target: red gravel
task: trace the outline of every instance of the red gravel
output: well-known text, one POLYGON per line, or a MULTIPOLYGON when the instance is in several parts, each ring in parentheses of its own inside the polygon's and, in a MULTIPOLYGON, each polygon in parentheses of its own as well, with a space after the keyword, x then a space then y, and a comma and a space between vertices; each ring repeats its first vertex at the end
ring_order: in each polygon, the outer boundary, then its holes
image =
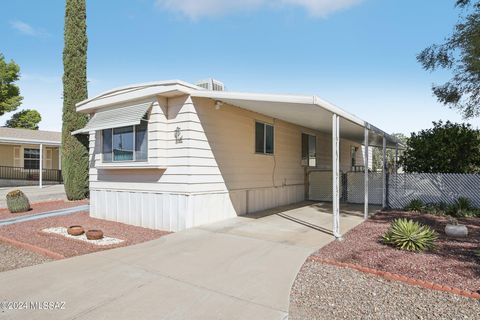
POLYGON ((158 238, 169 233, 165 231, 155 230, 109 221, 93 218, 88 215, 88 212, 81 212, 64 216, 45 218, 0 227, 0 236, 16 240, 43 248, 57 253, 67 257, 75 256, 98 251, 140 243, 158 238), (87 243, 80 240, 70 239, 60 235, 54 234, 50 234, 40 231, 46 228, 55 227, 67 227, 73 225, 79 225, 83 226, 85 230, 92 229, 99 229, 103 230, 105 236, 126 240, 118 245, 102 246, 87 243))
POLYGON ((476 292, 480 289, 480 257, 475 255, 475 250, 480 250, 480 218, 470 218, 458 219, 460 223, 467 225, 469 232, 468 238, 455 240, 445 236, 444 228, 448 221, 447 217, 422 214, 399 212, 382 212, 348 232, 341 242, 333 242, 319 250, 314 255, 324 258, 328 258, 343 262, 352 263, 417 279, 476 292), (389 227, 391 220, 400 217, 407 217, 433 227, 440 235, 436 243, 436 247, 433 251, 424 253, 415 253, 403 251, 381 244, 381 237, 389 227))
POLYGON ((9 208, 4 208, 0 209, 0 220, 8 219, 17 217, 21 216, 25 216, 48 212, 50 211, 64 209, 87 204, 89 203, 88 198, 84 200, 74 201, 59 200, 40 202, 32 203, 31 206, 32 209, 26 212, 18 213, 10 213, 9 208))

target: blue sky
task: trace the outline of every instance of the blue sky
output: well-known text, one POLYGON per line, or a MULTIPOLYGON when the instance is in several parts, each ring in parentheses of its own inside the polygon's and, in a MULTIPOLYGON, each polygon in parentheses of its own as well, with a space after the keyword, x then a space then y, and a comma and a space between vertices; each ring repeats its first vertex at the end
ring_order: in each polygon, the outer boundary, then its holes
MULTIPOLYGON (((437 103, 430 90, 432 82, 440 83, 448 78, 448 72, 430 73, 424 71, 415 59, 416 54, 431 43, 439 42, 451 32, 458 15, 451 0, 250 0, 234 1, 216 0, 87 0, 87 17, 89 44, 88 62, 89 96, 125 84, 158 80, 177 79, 193 82, 208 77, 214 77, 224 82, 229 91, 243 91, 281 93, 316 94, 387 131, 408 133, 431 126, 431 121, 440 120, 462 121, 457 113, 437 103)), ((4 2, 0 19, 0 50, 8 60, 13 59, 21 66, 22 77, 19 83, 24 100, 22 108, 34 108, 40 111, 43 118, 39 128, 46 130, 61 130, 62 63, 64 0, 37 1, 18 0, 4 2)), ((469 121, 477 128, 480 124, 479 118, 469 121)), ((4 115, 0 120, 2 124, 11 115, 4 115)))

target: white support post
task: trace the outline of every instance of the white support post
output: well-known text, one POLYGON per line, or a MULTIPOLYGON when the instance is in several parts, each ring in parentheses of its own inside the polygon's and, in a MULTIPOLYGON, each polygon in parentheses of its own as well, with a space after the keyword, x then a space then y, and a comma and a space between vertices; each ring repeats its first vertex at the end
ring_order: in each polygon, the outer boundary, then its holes
POLYGON ((383 175, 382 180, 383 184, 382 201, 382 208, 386 208, 387 204, 386 201, 387 193, 386 195, 387 189, 387 185, 386 187, 387 179, 387 175, 386 168, 387 170, 386 151, 386 138, 387 137, 383 136, 383 141, 382 160, 382 173, 383 175))
POLYGON ((43 186, 43 144, 40 144, 39 165, 39 188, 42 188, 43 186))
POLYGON ((364 132, 364 220, 368 219, 369 215, 369 176, 368 172, 369 158, 369 131, 367 127, 365 127, 364 132))
POLYGON ((337 114, 333 114, 332 117, 332 171, 333 181, 332 185, 333 189, 332 197, 333 217, 333 234, 336 239, 341 239, 340 226, 340 209, 339 205, 340 189, 340 175, 339 168, 340 170, 339 155, 339 117, 337 114))

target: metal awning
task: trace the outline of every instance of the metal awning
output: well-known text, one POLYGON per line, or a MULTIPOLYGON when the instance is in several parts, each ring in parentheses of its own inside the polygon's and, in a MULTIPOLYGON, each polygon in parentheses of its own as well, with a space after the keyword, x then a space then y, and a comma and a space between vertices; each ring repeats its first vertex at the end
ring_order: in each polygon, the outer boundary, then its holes
POLYGON ((73 135, 81 133, 87 133, 92 131, 136 125, 140 124, 141 120, 145 115, 152 104, 152 102, 135 105, 115 108, 96 112, 84 128, 72 132, 73 135))
POLYGON ((364 143, 364 128, 368 128, 370 132, 369 139, 369 146, 382 147, 384 137, 386 138, 387 148, 403 147, 400 141, 374 126, 363 120, 315 96, 300 96, 242 93, 223 91, 194 91, 189 94, 194 98, 207 98, 211 99, 288 122, 304 127, 330 134, 333 130, 332 123, 332 115, 336 114, 340 117, 339 122, 339 133, 341 137, 360 144, 364 143))

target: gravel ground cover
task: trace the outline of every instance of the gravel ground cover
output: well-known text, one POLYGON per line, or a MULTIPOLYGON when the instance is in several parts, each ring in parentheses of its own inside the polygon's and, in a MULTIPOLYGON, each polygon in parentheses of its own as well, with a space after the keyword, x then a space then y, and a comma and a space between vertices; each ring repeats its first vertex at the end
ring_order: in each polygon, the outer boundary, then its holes
POLYGON ((389 281, 379 277, 359 272, 354 270, 332 266, 313 261, 307 260, 298 274, 291 291, 290 302, 289 319, 299 320, 316 319, 409 319, 480 319, 480 302, 475 300, 444 292, 430 290, 415 286, 411 286, 397 281, 389 281))
POLYGON ((29 266, 39 264, 46 262, 51 261, 51 259, 35 253, 22 249, 17 248, 6 243, 0 242, 0 272, 29 266))
POLYGON ((48 212, 50 211, 64 209, 78 206, 88 204, 88 199, 84 199, 86 200, 74 201, 58 200, 32 203, 31 205, 32 209, 26 212, 20 213, 10 213, 7 208, 0 209, 0 220, 9 219, 22 216, 34 215, 36 214, 48 212))
POLYGON ((417 279, 475 292, 480 291, 480 257, 475 255, 475 250, 480 249, 480 218, 474 218, 459 219, 460 223, 466 224, 469 230, 469 235, 467 239, 458 240, 447 238, 444 233, 444 227, 448 221, 447 217, 422 214, 418 214, 402 212, 382 212, 348 232, 344 237, 344 241, 334 241, 313 254, 320 257, 332 259, 342 262, 352 263, 417 279), (391 221, 399 217, 407 217, 429 225, 438 231, 440 236, 436 243, 436 247, 433 251, 424 253, 413 253, 398 250, 382 244, 380 238, 388 228, 391 221))
POLYGON ((67 257, 75 256, 97 251, 135 244, 158 238, 169 233, 165 231, 155 230, 109 221, 93 218, 88 215, 87 211, 68 215, 46 218, 9 225, 0 227, 0 235, 12 239, 40 247, 49 250, 67 257), (57 227, 67 227, 72 225, 79 225, 83 226, 85 230, 92 229, 101 229, 105 236, 125 240, 117 245, 100 246, 83 241, 67 238, 61 235, 43 232, 42 229, 57 227))

